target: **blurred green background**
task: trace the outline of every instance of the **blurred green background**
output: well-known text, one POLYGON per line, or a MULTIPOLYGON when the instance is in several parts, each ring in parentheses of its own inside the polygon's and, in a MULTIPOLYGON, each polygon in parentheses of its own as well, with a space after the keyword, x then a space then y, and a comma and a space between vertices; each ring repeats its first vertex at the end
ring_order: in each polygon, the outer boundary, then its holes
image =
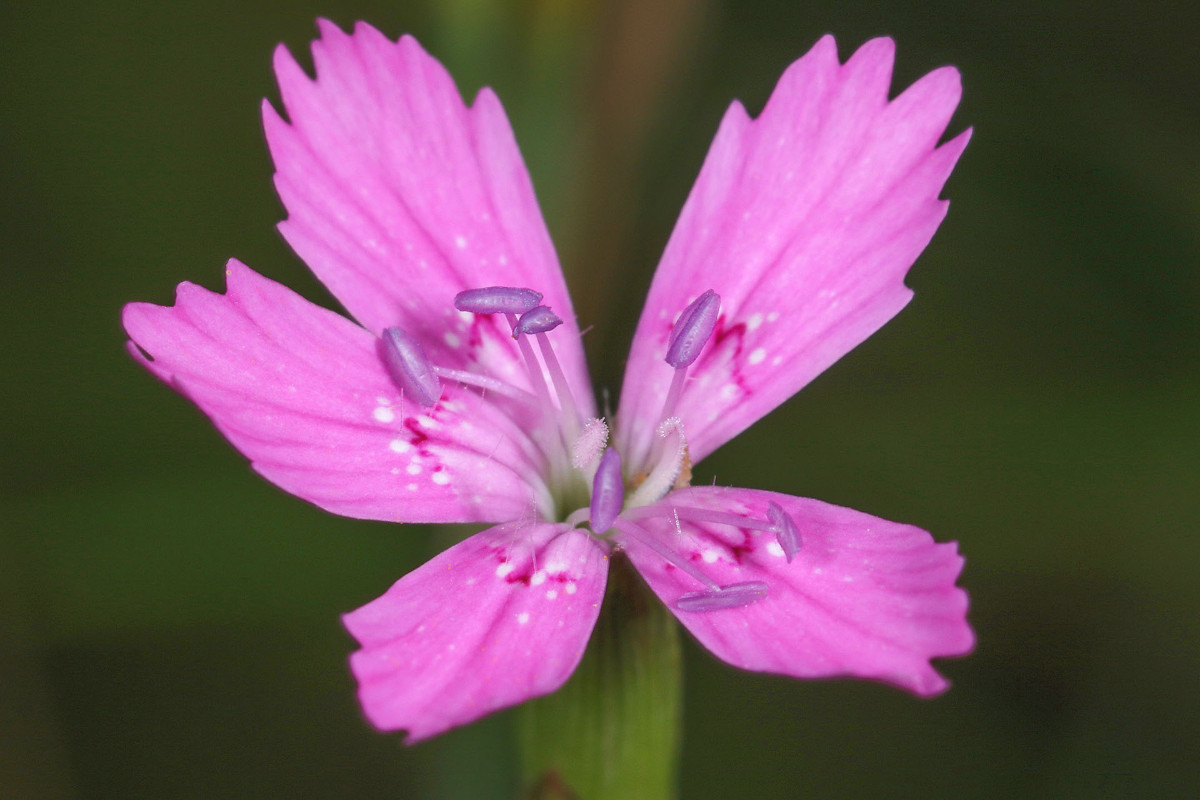
POLYGON ((774 414, 700 466, 697 479, 788 491, 919 524, 962 545, 979 646, 971 657, 941 664, 956 686, 932 702, 864 682, 802 683, 733 671, 689 642, 682 798, 1192 797, 1200 782, 1200 214, 1200 65, 1194 41, 1200 14, 1169 3, 754 2, 313 2, 7 2, 0 11, 0 256, 3 260, 3 390, 0 394, 0 796, 16 798, 510 798, 515 784, 507 713, 411 749, 369 728, 356 708, 338 615, 372 598, 460 533, 331 518, 259 480, 198 412, 127 359, 117 313, 131 299, 169 303, 179 280, 219 287, 229 255, 325 304, 333 303, 272 229, 283 213, 273 193, 257 103, 276 96, 269 62, 278 41, 305 55, 319 14, 346 26, 365 18, 393 37, 411 31, 450 68, 467 96, 489 83, 506 102, 576 298, 599 383, 615 390, 641 296, 725 105, 738 96, 756 113, 784 67, 827 31, 837 34, 842 58, 875 34, 897 38, 896 88, 947 62, 963 71, 966 95, 950 130, 976 126, 975 137, 945 191, 954 207, 909 279, 918 296, 899 317, 774 414))

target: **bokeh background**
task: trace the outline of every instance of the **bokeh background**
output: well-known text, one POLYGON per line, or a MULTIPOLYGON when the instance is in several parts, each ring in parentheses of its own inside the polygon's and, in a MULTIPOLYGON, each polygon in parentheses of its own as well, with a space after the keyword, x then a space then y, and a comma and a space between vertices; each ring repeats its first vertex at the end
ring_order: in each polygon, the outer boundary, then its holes
POLYGON ((411 749, 361 720, 344 660, 353 645, 337 621, 463 532, 342 520, 313 509, 261 482, 197 411, 138 369, 124 354, 118 308, 131 299, 169 303, 181 279, 219 288, 230 255, 324 303, 334 305, 272 229, 281 216, 259 123, 259 98, 276 98, 269 58, 278 41, 305 54, 319 14, 347 27, 361 17, 393 37, 410 31, 449 66, 466 95, 492 84, 506 103, 576 297, 598 383, 614 388, 650 274, 723 110, 734 96, 757 112, 780 72, 826 31, 837 34, 843 58, 875 34, 898 39, 897 88, 946 62, 962 69, 966 91, 951 132, 975 125, 975 136, 944 194, 954 200, 947 222, 909 277, 917 297, 904 313, 779 410, 700 466, 697 478, 813 496, 926 527, 964 549, 979 645, 972 657, 941 664, 956 685, 942 698, 923 702, 882 686, 848 682, 800 683, 730 670, 689 641, 682 798, 1192 797, 1200 782, 1200 87, 1194 34, 1200 17, 1183 4, 1134 2, 798 2, 691 0, 598 3, 536 2, 39 2, 8 0, 0 10, 0 231, 3 363, 0 396, 0 796, 7 798, 510 798, 515 782, 510 716, 502 714, 411 749))

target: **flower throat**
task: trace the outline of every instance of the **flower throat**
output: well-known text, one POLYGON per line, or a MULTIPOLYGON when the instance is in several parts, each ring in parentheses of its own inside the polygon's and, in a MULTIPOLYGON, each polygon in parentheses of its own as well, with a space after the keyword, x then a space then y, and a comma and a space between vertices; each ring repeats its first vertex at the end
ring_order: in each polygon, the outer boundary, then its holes
POLYGON ((747 605, 767 595, 767 584, 755 581, 721 587, 676 548, 651 534, 637 521, 655 516, 669 516, 681 537, 684 522, 722 524, 757 533, 773 533, 789 563, 801 547, 794 521, 775 503, 770 503, 766 520, 739 514, 660 503, 671 490, 688 485, 691 475, 685 427, 676 411, 690 368, 712 336, 720 311, 720 297, 709 288, 682 310, 671 330, 664 360, 675 372, 663 404, 646 465, 630 476, 624 470, 619 452, 608 445, 610 430, 604 418, 583 418, 549 336, 564 321, 542 303, 543 294, 528 288, 494 286, 467 290, 456 295, 453 306, 461 312, 482 315, 502 314, 506 318, 527 372, 532 392, 489 375, 432 364, 417 339, 396 326, 382 331, 382 355, 387 371, 408 399, 429 408, 441 400, 443 380, 456 382, 515 404, 536 421, 531 436, 542 457, 554 508, 538 509, 547 521, 562 521, 576 528, 587 522, 592 536, 606 541, 636 540, 694 579, 704 588, 681 597, 678 602, 682 610, 704 611, 747 605), (529 340, 536 339, 541 361, 529 340))

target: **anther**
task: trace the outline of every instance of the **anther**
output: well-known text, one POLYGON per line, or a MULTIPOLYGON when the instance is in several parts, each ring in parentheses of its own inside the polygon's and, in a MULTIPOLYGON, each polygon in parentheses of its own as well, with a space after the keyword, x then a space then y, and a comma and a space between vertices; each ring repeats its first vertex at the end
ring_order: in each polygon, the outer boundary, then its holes
POLYGON ((697 591, 683 594, 674 603, 680 611, 704 612, 743 607, 754 603, 766 597, 770 587, 763 581, 749 581, 727 585, 715 590, 697 591))
POLYGON ((545 333, 561 325, 563 321, 546 306, 538 306, 523 313, 513 328, 513 338, 517 339, 522 334, 532 334, 545 333))
POLYGON ((794 521, 779 505, 772 501, 767 505, 767 515, 772 525, 772 528, 788 562, 791 562, 801 546, 799 533, 794 521))
POLYGON ((617 450, 608 447, 601 459, 594 476, 590 508, 590 527, 595 534, 602 534, 610 529, 622 510, 624 502, 624 490, 620 456, 617 450))
POLYGON ((424 406, 433 406, 438 400, 441 393, 440 381, 419 342, 399 327, 391 327, 384 330, 381 337, 383 348, 383 360, 390 375, 403 391, 406 397, 424 406))
POLYGON ((481 314, 489 314, 500 313, 521 315, 538 306, 542 298, 542 294, 533 290, 525 288, 495 286, 465 290, 456 295, 454 301, 455 308, 460 311, 481 314))
POLYGON ((677 368, 690 366, 697 358, 713 332, 720 309, 720 297, 710 288, 684 309, 671 331, 668 342, 668 348, 665 360, 671 366, 677 368))

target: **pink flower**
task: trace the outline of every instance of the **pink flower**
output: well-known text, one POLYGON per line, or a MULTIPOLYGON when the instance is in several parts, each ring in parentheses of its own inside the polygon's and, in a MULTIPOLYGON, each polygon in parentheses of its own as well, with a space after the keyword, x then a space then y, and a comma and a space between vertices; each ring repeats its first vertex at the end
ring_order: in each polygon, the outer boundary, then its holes
POLYGON ((850 676, 881 680, 925 696, 947 687, 929 659, 964 654, 973 646, 955 544, 938 544, 923 530, 812 500, 757 490, 687 485, 692 465, 788 398, 896 314, 912 297, 902 280, 947 213, 938 193, 967 142, 969 131, 937 147, 961 93, 955 69, 936 69, 889 103, 893 42, 876 38, 841 65, 829 36, 787 70, 757 120, 735 101, 722 123, 658 268, 633 344, 615 419, 598 418, 570 298, 505 113, 488 88, 466 107, 445 69, 408 36, 395 43, 363 23, 350 36, 324 21, 313 51, 318 79, 309 79, 282 46, 274 57, 288 123, 266 102, 263 115, 278 191, 289 213, 281 233, 358 322, 350 322, 231 260, 224 296, 184 282, 172 307, 131 303, 123 313, 133 356, 197 404, 268 481, 335 514, 400 522, 493 523, 400 580, 386 594, 344 618, 362 648, 350 658, 366 714, 379 729, 406 729, 413 742, 560 687, 578 664, 600 608, 609 553, 619 547, 686 628, 717 656, 738 667, 801 677, 850 676))

